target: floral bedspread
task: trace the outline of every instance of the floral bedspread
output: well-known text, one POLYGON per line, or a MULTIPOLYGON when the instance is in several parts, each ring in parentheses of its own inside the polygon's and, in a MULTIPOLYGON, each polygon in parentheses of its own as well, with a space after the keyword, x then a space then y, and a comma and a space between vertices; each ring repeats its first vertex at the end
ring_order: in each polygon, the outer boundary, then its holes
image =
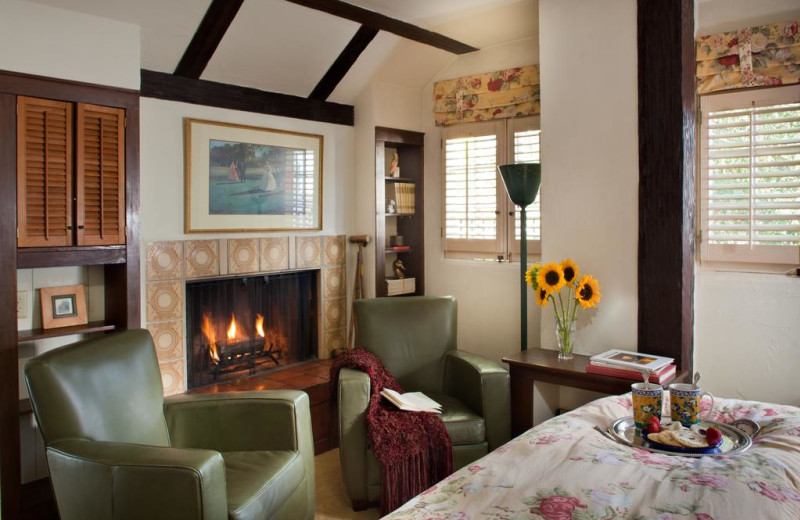
POLYGON ((661 520, 800 519, 800 408, 748 401, 717 398, 709 419, 725 423, 746 417, 762 426, 748 451, 728 455, 696 458, 658 454, 620 444, 605 437, 592 428, 596 425, 606 428, 617 418, 632 415, 630 394, 603 398, 537 426, 469 466, 460 470, 415 498, 385 518, 395 520, 469 520, 473 519, 542 520, 656 519, 661 520))

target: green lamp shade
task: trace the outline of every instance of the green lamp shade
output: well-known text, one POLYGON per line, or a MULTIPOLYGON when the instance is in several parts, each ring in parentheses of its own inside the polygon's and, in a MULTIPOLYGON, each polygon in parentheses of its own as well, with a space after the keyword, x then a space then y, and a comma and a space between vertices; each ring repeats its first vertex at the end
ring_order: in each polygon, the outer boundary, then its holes
POLYGON ((524 208, 533 203, 539 190, 541 179, 541 163, 522 163, 516 164, 498 165, 502 177, 509 196, 513 203, 524 208))

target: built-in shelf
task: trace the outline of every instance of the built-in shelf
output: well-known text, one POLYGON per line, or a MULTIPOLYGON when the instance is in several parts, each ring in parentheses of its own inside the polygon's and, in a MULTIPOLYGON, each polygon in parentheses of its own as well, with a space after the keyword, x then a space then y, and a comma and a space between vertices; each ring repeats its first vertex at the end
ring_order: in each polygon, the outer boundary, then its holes
POLYGON ((102 321, 95 321, 86 324, 66 327, 62 327, 50 329, 39 329, 22 330, 18 331, 18 342, 31 341, 48 338, 79 334, 86 334, 96 332, 111 332, 117 327, 113 324, 102 321))
POLYGON ((388 217, 410 217, 415 216, 415 213, 386 213, 385 216, 388 217))
POLYGON ((18 248, 17 253, 17 268, 41 268, 67 266, 120 264, 126 263, 127 248, 124 244, 115 246, 74 246, 37 248, 18 248))
POLYGON ((386 181, 392 182, 411 183, 415 183, 416 181, 417 180, 411 178, 405 177, 384 177, 386 181))
POLYGON ((385 249, 385 254, 390 254, 395 253, 393 254, 409 253, 413 251, 413 249, 396 250, 394 249, 389 248, 385 249))

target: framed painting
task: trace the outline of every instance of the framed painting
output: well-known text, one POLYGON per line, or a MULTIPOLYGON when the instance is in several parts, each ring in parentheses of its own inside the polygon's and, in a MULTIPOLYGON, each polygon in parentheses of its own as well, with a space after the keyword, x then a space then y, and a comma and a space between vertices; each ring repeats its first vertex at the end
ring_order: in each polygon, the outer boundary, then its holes
POLYGON ((88 320, 84 289, 82 285, 40 288, 40 295, 42 315, 42 328, 45 329, 86 324, 88 320))
POLYGON ((185 233, 322 230, 322 168, 323 136, 271 129, 184 118, 185 153, 185 233))

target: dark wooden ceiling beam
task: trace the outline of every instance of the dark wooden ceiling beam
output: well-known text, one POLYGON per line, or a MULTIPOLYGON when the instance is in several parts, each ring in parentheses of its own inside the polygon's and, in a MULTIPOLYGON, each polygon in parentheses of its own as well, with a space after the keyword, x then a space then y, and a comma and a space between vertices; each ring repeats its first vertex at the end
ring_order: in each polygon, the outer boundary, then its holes
POLYGON ((340 104, 277 93, 263 91, 256 89, 197 79, 186 78, 167 73, 156 72, 142 69, 141 74, 141 96, 229 109, 352 126, 354 125, 354 106, 340 104))
POLYGON ((286 0, 298 5, 325 12, 332 15, 350 20, 371 28, 384 31, 456 54, 464 54, 480 50, 476 48, 445 36, 419 27, 403 21, 338 0, 286 0))
POLYGON ((357 60, 360 55, 374 38, 377 34, 379 30, 362 25, 342 52, 337 58, 326 73, 310 94, 308 99, 314 99, 323 101, 327 99, 357 60))
POLYGON ((244 0, 213 0, 174 72, 175 75, 191 78, 199 79, 240 8, 244 0))

